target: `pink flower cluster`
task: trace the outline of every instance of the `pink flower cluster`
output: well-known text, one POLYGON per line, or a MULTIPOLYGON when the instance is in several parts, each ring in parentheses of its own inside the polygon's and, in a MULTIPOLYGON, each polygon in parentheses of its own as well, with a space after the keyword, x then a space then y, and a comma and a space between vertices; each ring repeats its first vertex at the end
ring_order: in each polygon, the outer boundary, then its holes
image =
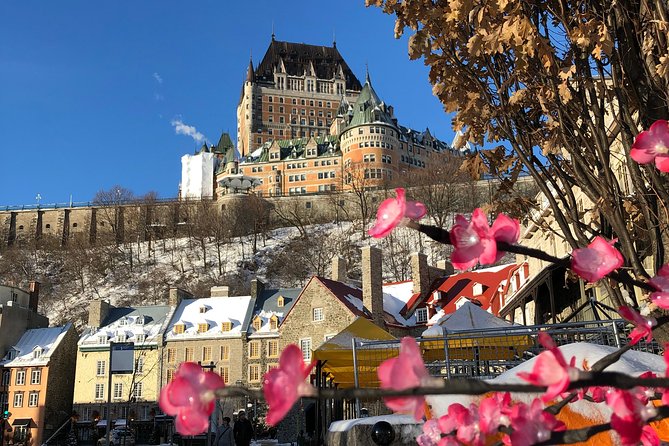
POLYGON ((175 426, 178 432, 184 435, 196 435, 206 431, 209 425, 209 418, 214 409, 215 391, 224 387, 224 382, 220 375, 213 372, 204 372, 200 365, 192 362, 183 362, 179 367, 172 381, 162 388, 159 398, 159 404, 164 413, 175 417, 175 426))
POLYGON ((269 407, 266 420, 269 425, 275 425, 284 418, 295 402, 302 396, 314 395, 314 388, 306 380, 314 366, 315 362, 305 365, 302 352, 297 345, 291 344, 284 349, 279 360, 279 367, 272 369, 265 374, 263 382, 263 392, 269 407))
MULTIPOLYGON (((429 374, 424 364, 419 346, 412 337, 405 337, 401 340, 399 356, 383 361, 377 371, 381 388, 386 389, 402 390, 429 385, 435 381, 429 374)), ((411 396, 409 397, 393 397, 385 398, 385 405, 394 411, 412 414, 416 420, 420 420, 425 412, 425 396, 411 396)))
POLYGON ((655 163, 656 168, 663 172, 669 172, 669 122, 665 120, 659 120, 652 124, 649 129, 638 134, 632 147, 630 153, 630 157, 637 162, 641 164, 655 163))
POLYGON ((576 249, 572 252, 572 260, 571 264, 573 271, 586 280, 590 282, 595 282, 601 279, 614 270, 622 266, 624 262, 621 253, 612 246, 617 240, 607 241, 602 237, 596 236, 593 240, 586 248, 576 249))
POLYGON ((531 372, 519 372, 518 376, 531 384, 539 386, 546 386, 547 390, 542 398, 545 402, 553 400, 567 390, 571 381, 578 378, 579 374, 579 370, 575 367, 575 358, 573 357, 568 365, 565 360, 564 356, 550 336, 546 332, 539 333, 539 342, 547 349, 538 355, 535 361, 531 372))
POLYGON ((669 264, 665 264, 658 272, 656 276, 649 280, 649 283, 658 290, 650 295, 651 301, 659 307, 663 309, 669 309, 669 264))
POLYGON ((404 188, 396 188, 396 198, 388 198, 381 203, 377 212, 377 219, 375 224, 368 232, 370 236, 377 238, 382 238, 389 234, 396 227, 401 224, 406 220, 418 220, 427 214, 427 209, 423 203, 412 201, 406 201, 404 188))
POLYGON ((626 306, 621 306, 618 311, 623 318, 631 322, 635 326, 629 336, 632 344, 636 344, 644 337, 646 342, 651 342, 652 338, 652 329, 657 323, 656 318, 642 316, 640 313, 626 306))
POLYGON ((499 434, 500 427, 511 428, 511 433, 506 433, 503 438, 504 444, 516 446, 529 446, 549 439, 552 431, 560 431, 565 429, 565 424, 557 420, 555 416, 545 411, 543 403, 537 398, 529 405, 521 402, 512 403, 509 393, 492 395, 483 399, 478 405, 472 403, 469 408, 457 403, 449 406, 447 414, 436 420, 428 420, 423 427, 423 433, 417 439, 419 446, 442 446, 446 445, 457 446, 463 445, 482 446, 490 443, 490 438, 499 434))
POLYGON ((485 264, 491 264, 501 259, 505 253, 497 250, 497 242, 501 241, 513 244, 517 242, 520 234, 520 226, 518 221, 500 213, 493 224, 489 227, 487 216, 479 207, 472 214, 470 222, 462 215, 456 216, 456 223, 452 228, 450 232, 451 241, 455 249, 451 256, 451 261, 454 267, 461 270, 469 269, 478 263, 485 264))

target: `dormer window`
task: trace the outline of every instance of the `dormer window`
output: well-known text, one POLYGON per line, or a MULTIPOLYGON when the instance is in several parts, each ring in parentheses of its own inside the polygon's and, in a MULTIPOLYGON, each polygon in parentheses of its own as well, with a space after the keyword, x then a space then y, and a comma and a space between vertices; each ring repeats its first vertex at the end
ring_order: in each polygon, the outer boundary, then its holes
POLYGON ((428 318, 427 319, 428 313, 427 308, 423 307, 424 308, 418 308, 415 313, 416 317, 416 322, 419 323, 426 323, 428 318))
POLYGON ((278 328, 278 317, 275 315, 273 315, 270 319, 270 329, 273 330, 277 330, 278 328))
POLYGON ((206 333, 209 329, 209 324, 207 323, 199 323, 198 326, 198 333, 206 333))
POLYGON ((102 335, 98 336, 98 342, 101 344, 107 344, 108 342, 108 337, 105 335, 102 335))
POLYGON ((142 343, 145 342, 146 339, 146 335, 143 333, 138 333, 140 334, 136 334, 136 342, 142 343))
POLYGON ((279 296, 277 300, 277 306, 279 307, 283 307, 285 304, 284 298, 283 296, 279 296))
POLYGON ((137 325, 144 325, 145 321, 145 319, 143 315, 140 315, 136 318, 135 323, 137 325))
POLYGON ((231 331, 232 327, 232 323, 230 322, 222 322, 221 327, 221 331, 223 332, 227 332, 231 331))
POLYGON ((121 326, 125 326, 127 323, 127 319, 124 317, 119 320, 119 325, 121 326))
POLYGON ((116 342, 126 342, 127 337, 125 333, 117 333, 116 338, 116 342))
POLYGON ((33 354, 33 358, 35 358, 36 359, 41 357, 43 353, 43 349, 40 347, 38 346, 34 349, 33 354))
POLYGON ((207 307, 203 305, 199 309, 200 314, 206 313, 207 309, 207 307))
POLYGON ((262 321, 260 317, 256 316, 253 321, 252 325, 255 331, 259 331, 262 325, 262 321))
POLYGON ((186 324, 180 323, 174 325, 174 334, 183 334, 185 330, 185 325, 186 324))
POLYGON ((6 356, 8 360, 12 360, 15 359, 18 355, 18 351, 15 349, 13 348, 8 351, 6 356))

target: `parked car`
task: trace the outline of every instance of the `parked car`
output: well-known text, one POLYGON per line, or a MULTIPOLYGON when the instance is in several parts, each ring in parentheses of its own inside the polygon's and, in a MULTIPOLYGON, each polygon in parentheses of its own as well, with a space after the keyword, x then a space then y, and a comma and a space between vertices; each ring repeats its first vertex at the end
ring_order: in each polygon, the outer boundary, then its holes
MULTIPOLYGON (((115 428, 111 430, 110 435, 110 446, 135 446, 135 438, 132 432, 126 427, 120 428, 115 428)), ((97 446, 106 446, 106 437, 104 436, 97 441, 97 446)))

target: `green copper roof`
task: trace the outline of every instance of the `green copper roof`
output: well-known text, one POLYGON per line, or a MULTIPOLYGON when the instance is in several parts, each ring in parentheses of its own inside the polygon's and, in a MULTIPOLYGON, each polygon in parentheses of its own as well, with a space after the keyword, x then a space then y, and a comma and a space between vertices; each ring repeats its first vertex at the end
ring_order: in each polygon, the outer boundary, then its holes
POLYGON ((221 135, 221 136, 217 145, 214 150, 215 153, 223 153, 227 152, 228 149, 233 148, 234 150, 234 145, 228 133, 224 131, 221 135))
POLYGON ((396 127, 387 109, 386 104, 379 98, 372 86, 368 75, 366 81, 362 89, 358 98, 353 106, 353 115, 345 130, 354 127, 365 124, 374 123, 384 123, 396 127))

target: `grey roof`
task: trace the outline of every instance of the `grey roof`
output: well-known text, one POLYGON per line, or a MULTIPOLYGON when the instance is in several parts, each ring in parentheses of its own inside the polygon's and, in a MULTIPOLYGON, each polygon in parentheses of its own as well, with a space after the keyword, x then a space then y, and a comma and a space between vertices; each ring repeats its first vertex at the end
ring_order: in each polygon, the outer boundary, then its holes
POLYGON ((292 307, 303 288, 281 288, 279 289, 270 289, 262 291, 256 300, 256 304, 254 309, 254 313, 261 312, 259 311, 284 313, 284 317, 292 307), (284 296, 284 306, 280 308, 277 304, 279 296, 284 296))
POLYGON ((262 151, 259 157, 255 158, 248 156, 244 158, 243 162, 266 162, 270 161, 269 152, 274 143, 278 144, 280 151, 280 160, 285 160, 290 158, 297 159, 304 158, 306 151, 307 144, 313 139, 317 147, 317 156, 326 156, 341 155, 339 138, 334 135, 324 135, 320 136, 308 137, 293 139, 268 141, 261 146, 262 151))

